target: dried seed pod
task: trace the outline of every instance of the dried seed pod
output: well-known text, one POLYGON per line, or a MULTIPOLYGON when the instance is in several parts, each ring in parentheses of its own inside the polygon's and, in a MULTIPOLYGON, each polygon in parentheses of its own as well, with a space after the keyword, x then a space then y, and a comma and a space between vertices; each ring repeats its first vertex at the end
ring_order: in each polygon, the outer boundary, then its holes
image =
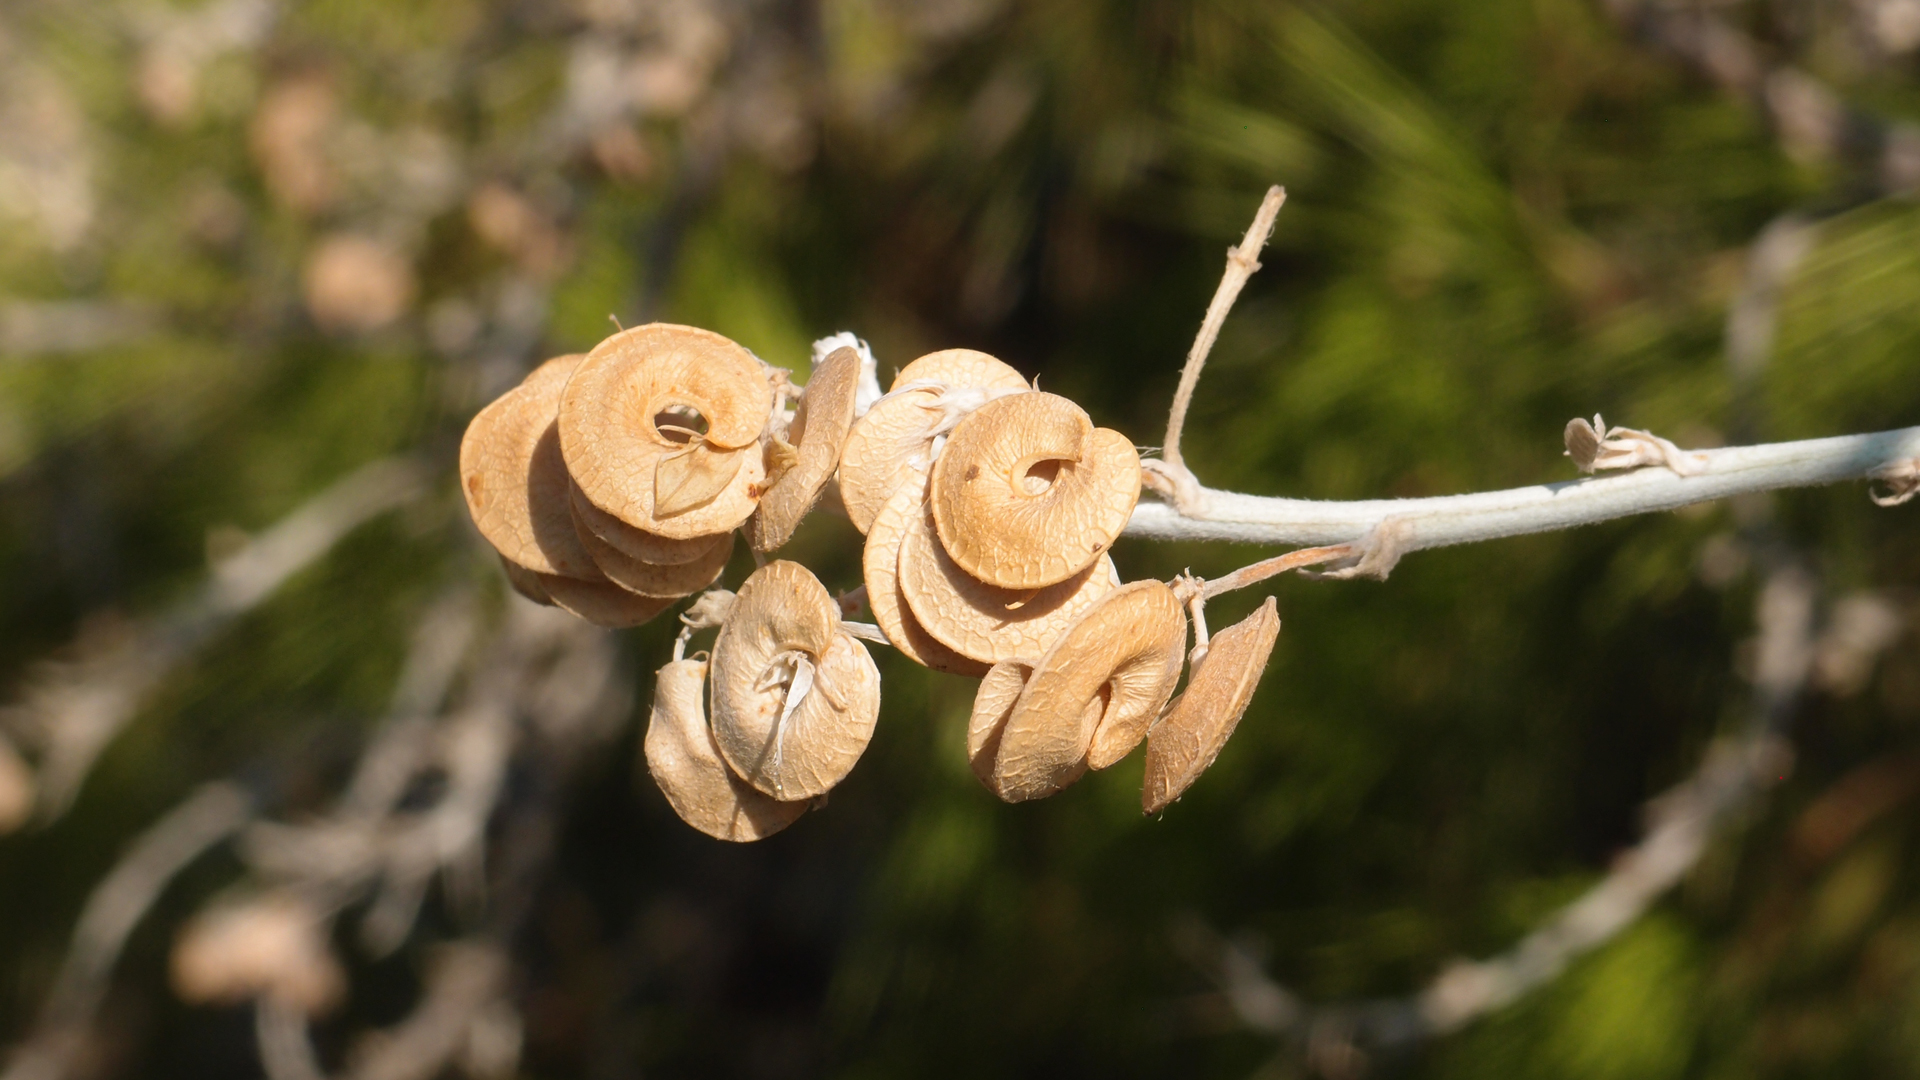
POLYGON ((576 529, 590 532, 601 541, 626 555, 643 562, 661 566, 680 565, 693 562, 709 554, 721 534, 695 536, 682 539, 671 539, 639 529, 596 507, 581 494, 577 486, 570 486, 569 506, 576 529))
POLYGON ((875 620, 894 647, 909 659, 933 669, 970 677, 985 675, 989 665, 958 654, 928 633, 909 608, 901 591, 898 574, 901 544, 910 521, 925 521, 927 474, 922 471, 911 471, 872 522, 863 551, 863 572, 868 604, 875 620))
POLYGON ((893 393, 873 405, 851 428, 842 453, 838 476, 841 500, 854 527, 864 533, 908 470, 931 461, 931 443, 944 414, 938 404, 944 389, 975 388, 991 391, 1019 391, 1029 388, 1018 372, 995 358, 973 350, 953 349, 928 354, 907 365, 894 379, 893 393), (902 389, 916 383, 936 384, 916 389, 902 389))
POLYGON ((758 507, 747 523, 748 541, 756 551, 771 551, 785 544, 835 472, 852 423, 861 372, 861 358, 855 349, 842 346, 813 369, 786 438, 798 454, 791 466, 764 490, 758 507))
POLYGON ((647 769, 677 815, 694 828, 717 839, 740 842, 763 839, 787 828, 811 807, 809 801, 779 802, 760 792, 734 774, 723 761, 707 720, 704 696, 708 662, 700 658, 672 661, 659 670, 648 725, 643 743, 647 769))
POLYGON ((1240 622, 1213 635, 1203 659, 1195 665, 1186 688, 1148 732, 1142 800, 1143 812, 1150 815, 1159 812, 1182 794, 1212 764, 1246 711, 1281 630, 1274 597, 1269 596, 1261 607, 1240 622))
POLYGON ((955 388, 971 387, 992 390, 1028 390, 1028 382, 1015 369, 989 354, 970 349, 956 348, 929 353, 911 362, 899 371, 889 389, 896 390, 915 382, 934 382, 955 388))
POLYGON ((513 562, 502 555, 499 559, 508 582, 515 592, 531 601, 544 606, 554 606, 554 600, 543 585, 539 574, 513 562))
POLYGON ((864 646, 841 630, 838 605, 813 575, 797 563, 776 560, 758 569, 742 586, 715 643, 713 657, 713 730, 722 754, 734 771, 759 791, 785 801, 814 797, 831 789, 851 770, 871 737, 879 706, 879 673, 864 646))
POLYGON ((506 558, 534 572, 599 580, 601 575, 575 536, 568 507, 570 484, 561 454, 555 421, 563 388, 583 357, 577 354, 551 359, 529 374, 524 382, 479 411, 466 429, 459 452, 462 486, 472 518, 484 538, 506 558))
POLYGON ((559 415, 560 442, 568 471, 588 502, 630 525, 673 540, 730 531, 751 515, 764 470, 757 443, 772 408, 772 390, 761 364, 744 349, 720 335, 690 327, 653 323, 614 334, 595 347, 579 365, 562 396, 559 415))
POLYGON ((1048 796, 1069 784, 1087 768, 1101 769, 1119 760, 1140 741, 1169 698, 1178 679, 1186 631, 1185 612, 1167 584, 1150 580, 1129 583, 1107 594, 1057 640, 1036 665, 1003 727, 990 785, 1007 801, 1015 802, 1048 796))
POLYGON ((1125 525, 1139 496, 1140 459, 1127 437, 1109 429, 1094 429, 1083 410, 1067 398, 1036 392, 992 400, 958 422, 933 469, 931 502, 942 543, 961 568, 982 581, 1008 589, 1036 589, 1071 578, 1103 555, 1125 525))
MULTIPOLYGON (((995 779, 995 764, 998 756, 1003 729, 1033 669, 1031 663, 1014 660, 993 665, 983 677, 976 693, 969 721, 967 748, 970 767, 980 782, 996 795, 1004 797, 995 779)), ((1064 783, 1070 783, 1085 772, 1083 768, 1064 783)))
POLYGON ((592 582, 552 575, 538 575, 538 582, 556 606, 595 625, 610 629, 630 628, 649 621, 672 606, 680 597, 659 598, 640 596, 608 581, 592 582))
POLYGON ((930 466, 932 433, 942 414, 934 404, 939 394, 933 391, 912 391, 880 399, 851 427, 837 474, 841 501, 853 526, 865 534, 892 492, 917 467, 930 466))
MULTIPOLYGON (((996 770, 1004 728, 1033 670, 1030 664, 1020 661, 1008 661, 991 667, 978 689, 971 714, 968 735, 969 764, 976 777, 995 795, 1007 801, 1014 801, 1000 785, 996 770)), ((1096 726, 1106 702, 1097 696, 1087 703, 1080 722, 1087 727, 1096 726)), ((1057 790, 1075 782, 1088 771, 1084 756, 1080 763, 1058 779, 1057 790)))
POLYGON ((1073 622, 1116 586, 1111 559, 1104 556, 1069 580, 1038 590, 1007 590, 981 582, 957 566, 940 544, 930 512, 910 516, 901 542, 898 581, 909 611, 933 638, 965 657, 988 664, 1019 658, 1040 656, 1073 622))
POLYGON ((633 557, 612 546, 582 525, 578 533, 585 549, 608 579, 620 587, 643 596, 663 598, 680 598, 701 590, 714 582, 725 569, 734 547, 734 533, 725 533, 708 539, 708 549, 700 558, 686 563, 667 565, 654 564, 633 557))

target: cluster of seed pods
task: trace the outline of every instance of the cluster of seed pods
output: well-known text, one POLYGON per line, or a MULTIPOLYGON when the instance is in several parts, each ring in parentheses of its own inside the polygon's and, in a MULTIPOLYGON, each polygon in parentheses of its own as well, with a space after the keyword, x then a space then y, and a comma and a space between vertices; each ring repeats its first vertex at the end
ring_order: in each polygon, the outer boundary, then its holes
POLYGON ((848 774, 869 742, 879 710, 879 671, 842 618, 842 606, 804 566, 765 560, 736 593, 714 588, 741 530, 759 557, 782 546, 816 502, 838 507, 865 537, 862 561, 866 602, 886 642, 927 668, 982 678, 967 731, 971 768, 989 790, 1011 803, 1047 796, 1147 744, 1143 809, 1158 813, 1210 765, 1245 710, 1280 629, 1273 601, 1195 650, 1185 692, 1173 699, 1187 657, 1188 611, 1176 587, 1152 579, 1123 584, 1108 553, 1140 495, 1141 461, 1129 438, 1094 424, 1072 400, 1033 389, 1015 369, 982 352, 949 349, 913 360, 880 395, 871 360, 850 345, 827 352, 803 389, 732 341, 696 328, 656 324, 619 332, 585 355, 553 359, 474 417, 461 450, 462 481, 474 519, 519 592, 607 627, 638 625, 701 589, 708 590, 683 618, 690 628, 719 627, 711 655, 676 656, 659 671, 644 748, 649 769, 678 815, 722 840, 757 840, 787 827, 848 774))

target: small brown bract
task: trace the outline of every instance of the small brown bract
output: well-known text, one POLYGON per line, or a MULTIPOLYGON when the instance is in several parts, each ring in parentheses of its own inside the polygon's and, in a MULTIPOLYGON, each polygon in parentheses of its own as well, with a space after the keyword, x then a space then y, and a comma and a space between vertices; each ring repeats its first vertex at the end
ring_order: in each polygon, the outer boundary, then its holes
POLYGON ((713 657, 713 730, 722 754, 734 771, 758 790, 786 802, 824 794, 849 773, 871 738, 879 706, 879 672, 863 645, 840 629, 839 607, 815 577, 797 562, 773 561, 758 569, 741 587, 715 643, 713 657))
POLYGON ((1185 612, 1169 587, 1160 581, 1133 582, 1112 591, 1067 630, 1038 662, 1002 728, 990 786, 1009 802, 1046 797, 1071 783, 1086 769, 1110 766, 1137 745, 1170 696, 1179 675, 1186 630, 1185 612))
POLYGON ((708 551, 695 561, 678 564, 664 565, 649 563, 626 554, 600 538, 589 530, 581 528, 580 538, 586 550, 606 577, 620 587, 643 596, 663 598, 677 598, 687 596, 712 584, 724 570, 734 548, 734 534, 728 533, 710 539, 708 551))
POLYGON ((937 403, 946 389, 971 388, 1003 392, 1027 390, 1027 382, 1013 368, 986 354, 963 348, 931 353, 908 364, 894 379, 893 393, 879 401, 851 427, 842 455, 838 475, 841 500, 854 527, 864 533, 908 470, 930 463, 932 438, 943 414, 937 403), (913 383, 935 384, 911 390, 903 389, 913 383))
POLYGON ((910 610, 901 591, 898 572, 901 545, 911 521, 925 521, 926 473, 911 471, 872 522, 863 551, 862 565, 868 605, 876 622, 896 649, 908 658, 927 667, 959 675, 977 677, 986 674, 989 665, 959 654, 929 634, 910 610))
POLYGON ((1067 398, 1037 392, 994 399, 957 423, 933 471, 932 504, 941 540, 956 562, 972 576, 1001 588, 1034 589, 1061 582, 1080 572, 1106 552, 1125 525, 1139 496, 1139 457, 1127 437, 1109 429, 1094 429, 1083 410, 1067 398))
POLYGON ((910 517, 900 548, 899 583, 909 611, 932 637, 961 655, 985 663, 1040 656, 1085 611, 1115 587, 1111 558, 1104 556, 1069 580, 1038 590, 1007 590, 978 581, 955 564, 941 545, 929 512, 910 517))
POLYGON ((1269 596, 1261 607, 1240 622, 1212 636, 1203 659, 1194 667, 1187 688, 1148 732, 1142 802, 1144 814, 1156 814, 1180 796, 1213 762, 1245 713, 1272 652, 1280 627, 1275 598, 1269 596))
POLYGON ((612 335, 595 347, 579 365, 562 396, 559 417, 560 442, 568 471, 588 502, 632 526, 672 540, 726 532, 743 523, 752 512, 764 469, 757 443, 771 410, 773 390, 758 359, 730 340, 702 329, 651 323, 612 335))
POLYGON ((575 536, 568 505, 570 484, 559 446, 556 419, 562 391, 582 357, 578 354, 551 359, 530 373, 523 382, 478 412, 466 428, 459 453, 462 487, 472 518, 484 538, 503 556, 535 572, 598 580, 600 573, 575 536))
POLYGON ((797 450, 797 460, 765 490, 747 529, 749 542, 756 551, 771 551, 785 544, 836 470, 853 419, 861 371, 861 358, 856 350, 844 346, 826 357, 811 373, 786 439, 797 450))
POLYGON ((571 486, 569 503, 576 529, 589 532, 617 550, 640 561, 656 565, 679 565, 695 561, 709 554, 719 535, 704 535, 675 539, 656 535, 630 525, 596 507, 581 494, 576 486, 571 486))
POLYGON ((595 625, 610 629, 620 629, 641 625, 668 609, 677 601, 677 597, 659 598, 640 596, 608 581, 592 582, 552 575, 538 575, 538 583, 556 606, 595 625))
POLYGON ((707 720, 704 698, 708 663, 704 658, 670 662, 659 670, 644 745, 647 769, 677 815, 694 828, 718 839, 739 842, 759 840, 785 829, 810 808, 808 801, 779 802, 760 792, 734 774, 722 759, 707 720))

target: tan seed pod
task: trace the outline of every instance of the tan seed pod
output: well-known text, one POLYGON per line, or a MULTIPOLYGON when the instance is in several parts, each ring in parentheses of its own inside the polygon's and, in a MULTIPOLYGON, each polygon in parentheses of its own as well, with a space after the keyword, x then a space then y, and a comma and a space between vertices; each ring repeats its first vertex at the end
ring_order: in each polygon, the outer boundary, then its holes
POLYGON ((933 638, 965 657, 988 664, 1041 655, 1076 619, 1116 586, 1111 559, 1104 556, 1072 578, 1039 590, 1006 590, 979 581, 957 566, 940 544, 930 512, 910 516, 901 542, 898 581, 909 611, 933 638))
POLYGON ((932 433, 942 414, 935 405, 937 390, 907 392, 879 399, 850 429, 837 474, 841 501, 854 528, 865 534, 890 495, 913 469, 930 465, 932 433))
POLYGON ((1262 606, 1244 620, 1212 636, 1203 659, 1194 668, 1186 688, 1148 732, 1142 800, 1143 812, 1152 815, 1172 803, 1212 764, 1246 711, 1281 630, 1274 597, 1269 596, 1262 606))
POLYGON ((783 545, 812 506, 837 467, 853 420, 862 362, 857 350, 844 346, 827 357, 812 371, 786 439, 798 453, 795 462, 765 490, 747 529, 748 541, 756 551, 771 551, 783 545))
POLYGON ((1117 762, 1139 742, 1170 697, 1180 672, 1186 629, 1185 612, 1167 584, 1150 580, 1130 583, 1108 593, 1051 646, 1034 669, 1002 729, 991 785, 1006 801, 1015 802, 1048 796, 1069 784, 1086 768, 1100 769, 1117 762))
MULTIPOLYGON (((1032 665, 1019 661, 994 665, 983 679, 976 694, 968 732, 969 764, 975 775, 989 791, 1006 801, 1014 801, 1001 786, 996 769, 1004 729, 1032 671, 1032 665)), ((1106 703, 1103 697, 1097 696, 1087 703, 1080 722, 1087 727, 1096 726, 1106 703)), ((1059 778, 1056 790, 1071 785, 1088 771, 1084 757, 1080 764, 1059 778)))
POLYGON ((577 354, 551 359, 529 374, 525 381, 478 412, 465 430, 460 452, 462 487, 472 518, 484 538, 505 557, 535 572, 598 580, 601 574, 575 537, 568 505, 570 484, 561 454, 555 421, 563 388, 582 358, 577 354))
POLYGON ((855 527, 864 533, 908 470, 929 461, 934 430, 943 414, 936 405, 944 389, 977 388, 992 391, 1021 391, 1029 387, 1016 370, 987 354, 961 348, 930 353, 908 364, 894 379, 894 393, 878 402, 852 426, 842 453, 838 477, 842 503, 855 527), (914 383, 937 384, 914 390, 902 389, 914 383))
POLYGON ((1028 390, 1028 383, 1018 371, 989 354, 969 349, 946 349, 927 354, 911 362, 899 371, 891 386, 894 391, 914 382, 936 382, 951 387, 970 387, 991 390, 1028 390))
POLYGON ((579 531, 580 540, 606 578, 623 589, 648 597, 679 598, 704 589, 718 579, 729 561, 734 545, 734 533, 727 533, 708 539, 709 547, 705 554, 691 562, 668 565, 653 564, 630 556, 609 544, 583 525, 579 531))
POLYGON ((577 530, 585 530, 620 552, 637 560, 656 565, 679 565, 695 561, 709 554, 722 534, 673 539, 657 535, 635 527, 594 506, 575 486, 570 486, 569 507, 577 530))
POLYGON ((892 645, 906 657, 929 668, 963 676, 978 677, 987 673, 988 665, 955 652, 928 633, 908 607, 899 582, 900 547, 910 521, 925 520, 926 473, 910 472, 870 525, 863 551, 863 573, 869 609, 892 645))
POLYGON ((644 624, 671 607, 680 597, 659 598, 640 596, 608 581, 592 582, 552 575, 539 575, 539 583, 556 606, 595 625, 610 629, 622 629, 644 624))
POLYGON ((958 421, 934 467, 931 500, 941 541, 957 563, 976 578, 1007 589, 1035 589, 1069 579, 1103 555, 1127 523, 1140 491, 1140 463, 1130 440, 1112 429, 1094 429, 1083 410, 1065 397, 1037 392, 995 399, 958 421))
POLYGON ((705 690, 708 661, 699 659, 673 660, 659 670, 643 747, 648 770, 679 818, 703 833, 721 840, 745 842, 763 839, 787 828, 811 807, 808 801, 779 802, 760 792, 736 776, 723 761, 706 717, 705 690))
POLYGON ((559 414, 560 442, 568 472, 588 502, 630 525, 672 540, 731 531, 752 513, 764 470, 757 442, 772 409, 772 388, 759 361, 738 345, 710 331, 668 324, 650 324, 613 335, 596 346, 579 365, 562 396, 559 414), (697 413, 698 422, 678 411, 697 413))
POLYGON ((865 647, 841 630, 838 605, 813 575, 797 563, 775 560, 758 569, 742 586, 713 646, 713 729, 722 754, 734 771, 759 791, 786 802, 821 795, 841 781, 857 761, 871 737, 879 706, 879 673, 865 647))
POLYGON ((540 574, 514 563, 503 555, 499 559, 509 585, 520 595, 531 601, 544 606, 554 606, 554 601, 542 582, 540 574))

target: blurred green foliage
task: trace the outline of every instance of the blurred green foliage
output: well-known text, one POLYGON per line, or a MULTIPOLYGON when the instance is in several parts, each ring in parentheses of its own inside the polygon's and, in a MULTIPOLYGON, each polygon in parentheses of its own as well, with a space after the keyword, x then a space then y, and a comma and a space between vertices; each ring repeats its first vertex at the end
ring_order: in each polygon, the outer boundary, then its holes
MULTIPOLYGON (((1270 182, 1290 189, 1271 248, 1223 335, 1194 406, 1186 457, 1211 486, 1327 499, 1440 494, 1566 479, 1559 428, 1593 412, 1691 444, 1876 431, 1920 418, 1920 218, 1910 200, 1872 197, 1851 162, 1790 157, 1763 116, 1578 0, 1289 4, 1249 2, 635 3, 534 3, 338 0, 287 6, 258 40, 211 52, 182 111, 154 87, 152 27, 217 5, 14 2, 0 14, 0 478, 0 660, 16 682, 82 630, 160 610, 201 578, 221 536, 264 527, 354 465, 406 450, 431 460, 443 481, 428 502, 365 528, 166 680, 61 822, 0 841, 0 1030, 24 1032, 85 896, 129 836, 205 777, 243 773, 290 819, 323 806, 389 691, 412 620, 450 583, 502 596, 448 478, 457 435, 478 405, 544 356, 591 347, 617 318, 702 324, 803 375, 811 339, 851 327, 893 368, 937 347, 986 348, 1150 446, 1222 259, 1270 182), (1746 415, 1725 361, 1724 324, 1755 234, 1788 211, 1818 222, 1816 244, 1782 293, 1777 343, 1746 415), (582 73, 594 46, 644 51, 697 8, 724 37, 681 107, 598 108, 582 73), (340 231, 382 236, 412 275, 403 316, 371 326, 329 324, 313 298, 313 253, 340 231), (301 78, 323 86, 329 195, 303 202, 263 116, 301 78), (48 302, 85 303, 105 339, 48 343, 19 328, 48 302), (490 231, 475 194, 491 182, 513 192, 537 224, 490 231), (59 232, 61 193, 90 200, 84 229, 59 232)), ((1286 628, 1253 708, 1213 771, 1158 820, 1139 816, 1137 759, 1039 804, 1000 806, 970 777, 961 747, 972 685, 877 650, 887 691, 879 735, 829 808, 753 848, 729 849, 683 828, 633 765, 638 731, 571 781, 560 855, 517 953, 529 1076, 1295 1076, 1299 1063, 1235 1021, 1176 940, 1184 919, 1254 942, 1274 975, 1315 1002, 1412 993, 1449 958, 1501 951, 1597 877, 1639 832, 1641 802, 1686 774, 1746 700, 1736 658, 1752 629, 1752 577, 1701 569, 1736 517, 1716 507, 1410 557, 1386 584, 1276 581, 1286 628)), ((1858 771, 1910 752, 1920 714, 1920 654, 1903 636, 1864 686, 1816 688, 1798 713, 1796 771, 1657 911, 1541 993, 1385 1068, 1442 1077, 1920 1076, 1920 856, 1900 800, 1817 860, 1793 846, 1796 824, 1858 771)), ((137 934, 102 1023, 102 1076, 257 1076, 243 1014, 182 1008, 163 985, 170 928, 236 873, 218 858, 191 872, 137 934)), ((1881 511, 1854 487, 1779 495, 1770 521, 1837 594, 1874 589, 1910 617, 1920 573, 1913 507, 1881 511)), ((1879 110, 1920 111, 1915 53, 1865 56, 1845 7, 1787 0, 1725 14, 1879 110)), ((360 966, 356 1004, 321 1037, 402 1014, 431 926, 396 961, 360 966)), ((1262 553, 1223 545, 1123 543, 1115 558, 1128 578, 1225 571, 1262 553)), ((816 514, 789 550, 836 590, 858 581, 857 538, 844 521, 816 514)), ((666 620, 622 636, 639 701, 672 637, 666 620)), ((1215 604, 1221 626, 1259 602, 1252 594, 1215 604)))

